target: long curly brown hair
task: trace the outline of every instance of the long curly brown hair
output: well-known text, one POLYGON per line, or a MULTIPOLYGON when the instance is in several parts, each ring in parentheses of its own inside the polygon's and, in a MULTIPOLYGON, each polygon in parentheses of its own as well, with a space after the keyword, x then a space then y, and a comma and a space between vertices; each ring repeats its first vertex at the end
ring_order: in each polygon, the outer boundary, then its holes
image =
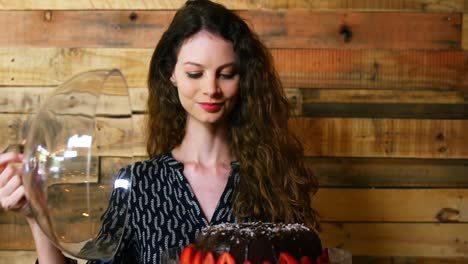
POLYGON ((172 149, 181 143, 185 133, 186 113, 181 105, 177 92, 170 79, 176 63, 178 52, 184 42, 199 31, 204 30, 222 37, 232 43, 239 67, 240 81, 240 91, 238 101, 229 118, 229 135, 231 151, 240 161, 240 181, 236 188, 233 206, 236 217, 241 219, 250 218, 263 221, 280 222, 300 222, 318 230, 317 213, 310 207, 311 197, 317 190, 317 183, 310 169, 304 161, 302 145, 288 128, 289 106, 277 73, 273 65, 273 59, 267 48, 261 43, 258 37, 238 15, 219 4, 204 0, 197 0, 187 2, 175 15, 168 29, 162 36, 152 56, 148 79, 149 95, 147 108, 148 116, 146 124, 147 150, 150 157, 155 157, 172 149))

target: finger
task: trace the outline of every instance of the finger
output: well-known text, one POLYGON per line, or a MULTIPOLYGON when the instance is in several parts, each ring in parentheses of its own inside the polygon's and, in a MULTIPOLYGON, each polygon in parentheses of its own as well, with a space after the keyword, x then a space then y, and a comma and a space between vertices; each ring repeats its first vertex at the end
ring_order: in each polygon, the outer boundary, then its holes
POLYGON ((8 204, 9 197, 20 187, 21 187, 21 181, 20 177, 16 175, 10 179, 4 187, 0 189, 0 202, 3 208, 8 208, 12 206, 11 204, 8 204))
POLYGON ((21 162, 23 157, 23 155, 18 153, 11 152, 7 152, 9 153, 0 154, 0 171, 4 171, 2 170, 6 167, 5 166, 11 163, 21 162))
POLYGON ((17 175, 17 169, 12 165, 14 164, 8 164, 5 169, 1 172, 0 177, 0 190, 4 188, 5 186, 10 180, 12 178, 16 175, 17 175))
POLYGON ((6 152, 8 153, 1 154, 0 157, 0 165, 4 165, 5 163, 14 162, 20 162, 22 158, 22 154, 13 152, 6 152))
POLYGON ((7 206, 3 207, 7 210, 18 210, 22 208, 26 203, 27 205, 27 200, 25 196, 25 191, 23 186, 21 186, 15 190, 11 195, 5 198, 5 205, 7 206))

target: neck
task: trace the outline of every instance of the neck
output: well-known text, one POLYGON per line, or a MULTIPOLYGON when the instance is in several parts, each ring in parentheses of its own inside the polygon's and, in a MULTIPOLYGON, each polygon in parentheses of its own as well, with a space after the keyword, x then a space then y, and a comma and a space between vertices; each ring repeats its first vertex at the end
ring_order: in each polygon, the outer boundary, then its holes
POLYGON ((229 165, 231 161, 235 160, 235 159, 230 150, 228 136, 228 129, 226 124, 205 124, 191 120, 187 118, 186 132, 181 144, 173 150, 173 155, 179 160, 184 163, 194 163, 204 166, 229 165))

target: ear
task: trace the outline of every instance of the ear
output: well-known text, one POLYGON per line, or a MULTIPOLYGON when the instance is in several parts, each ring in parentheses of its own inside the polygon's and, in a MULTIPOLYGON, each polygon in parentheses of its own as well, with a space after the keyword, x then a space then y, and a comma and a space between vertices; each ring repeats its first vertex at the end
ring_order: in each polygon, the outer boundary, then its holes
POLYGON ((173 85, 177 87, 177 83, 175 78, 175 74, 173 73, 170 78, 170 80, 173 84, 173 85))

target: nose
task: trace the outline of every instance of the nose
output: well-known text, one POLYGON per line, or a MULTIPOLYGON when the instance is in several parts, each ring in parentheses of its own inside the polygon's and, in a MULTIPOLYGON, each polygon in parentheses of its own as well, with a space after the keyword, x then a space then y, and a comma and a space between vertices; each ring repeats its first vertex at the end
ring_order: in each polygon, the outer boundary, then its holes
POLYGON ((220 92, 219 83, 216 77, 217 76, 207 76, 205 83, 203 85, 203 94, 210 97, 216 97, 220 92))

